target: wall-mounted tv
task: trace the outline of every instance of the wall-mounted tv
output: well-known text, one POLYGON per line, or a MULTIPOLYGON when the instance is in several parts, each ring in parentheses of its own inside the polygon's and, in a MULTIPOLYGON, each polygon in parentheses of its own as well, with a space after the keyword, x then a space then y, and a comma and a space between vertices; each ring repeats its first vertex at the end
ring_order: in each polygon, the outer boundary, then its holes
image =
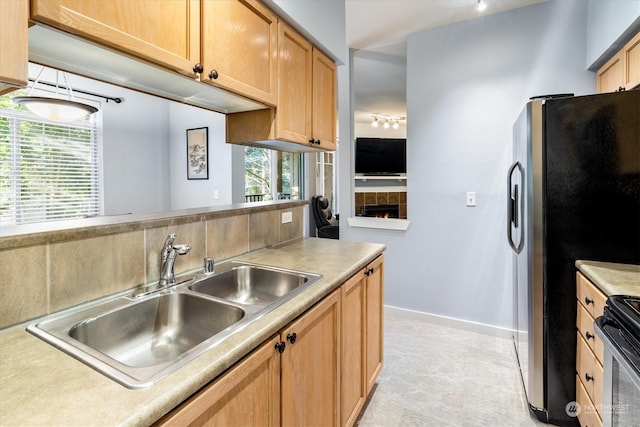
POLYGON ((355 149, 355 174, 380 175, 394 175, 406 173, 406 139, 392 138, 370 138, 361 137, 356 138, 355 149))

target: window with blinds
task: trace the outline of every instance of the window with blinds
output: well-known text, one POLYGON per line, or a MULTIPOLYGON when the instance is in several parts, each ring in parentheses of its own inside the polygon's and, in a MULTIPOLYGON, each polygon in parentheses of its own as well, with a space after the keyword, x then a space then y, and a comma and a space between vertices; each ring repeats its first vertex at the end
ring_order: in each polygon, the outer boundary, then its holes
POLYGON ((98 112, 80 121, 69 123, 50 122, 37 116, 11 101, 13 95, 0 97, 0 226, 6 226, 94 216, 100 214, 101 194, 101 163, 97 128, 98 112))

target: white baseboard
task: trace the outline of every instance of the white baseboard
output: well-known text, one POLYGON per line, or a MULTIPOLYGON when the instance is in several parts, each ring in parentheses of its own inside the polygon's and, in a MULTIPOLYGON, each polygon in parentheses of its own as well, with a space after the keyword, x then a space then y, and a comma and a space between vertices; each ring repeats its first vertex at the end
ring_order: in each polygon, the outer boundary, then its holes
POLYGON ((506 339, 511 339, 514 333, 512 329, 498 327, 485 324, 447 317, 408 309, 385 305, 385 312, 393 313, 393 315, 416 321, 421 321, 443 326, 450 327, 458 329, 506 339))

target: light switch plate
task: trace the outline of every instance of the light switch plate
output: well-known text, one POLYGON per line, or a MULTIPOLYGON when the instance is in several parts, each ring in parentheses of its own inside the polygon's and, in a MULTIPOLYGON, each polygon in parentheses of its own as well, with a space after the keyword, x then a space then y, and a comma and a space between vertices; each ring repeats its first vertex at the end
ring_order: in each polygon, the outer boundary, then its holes
POLYGON ((290 211, 286 211, 288 212, 283 212, 281 216, 281 221, 283 224, 286 223, 291 223, 292 221, 292 212, 290 211))
POLYGON ((466 195, 466 206, 469 207, 475 207, 476 205, 476 193, 474 192, 467 192, 466 195))

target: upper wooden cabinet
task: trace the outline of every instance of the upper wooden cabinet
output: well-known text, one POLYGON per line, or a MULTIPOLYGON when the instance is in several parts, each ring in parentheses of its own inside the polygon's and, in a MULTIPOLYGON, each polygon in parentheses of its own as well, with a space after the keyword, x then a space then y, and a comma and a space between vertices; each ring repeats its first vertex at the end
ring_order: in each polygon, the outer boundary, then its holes
POLYGON ((310 44, 307 40, 286 24, 279 22, 278 43, 278 101, 275 115, 276 123, 276 138, 302 144, 307 144, 329 151, 335 150, 336 104, 336 67, 333 61, 310 44))
POLYGON ((288 25, 278 21, 278 56, 276 109, 254 111, 227 115, 227 143, 250 144, 259 142, 263 145, 286 151, 334 151, 336 147, 337 91, 337 76, 335 63, 288 25))
POLYGON ((287 25, 280 21, 278 25, 278 100, 275 115, 275 138, 302 144, 310 143, 312 127, 312 85, 313 47, 308 41, 287 25))
POLYGON ((31 0, 31 18, 35 21, 45 23, 65 31, 164 66, 180 73, 190 76, 194 75, 193 66, 200 61, 200 0, 178 0, 168 1, 146 0, 109 0, 31 0))
POLYGON ((29 9, 28 0, 0 0, 0 79, 0 95, 22 87, 28 86, 28 21, 29 9))
POLYGON ((640 33, 637 33, 629 42, 608 61, 597 71, 597 89, 598 93, 612 92, 622 90, 630 90, 640 85, 640 33))
POLYGON ((275 105, 276 99, 277 47, 277 17, 272 11, 256 0, 232 0, 228 1, 202 1, 202 63, 204 71, 203 80, 270 105, 275 105))
POLYGON ((337 94, 337 75, 335 63, 328 57, 314 47, 313 52, 313 86, 312 97, 313 103, 312 114, 312 136, 319 144, 324 149, 328 151, 334 151, 336 147, 337 94))

